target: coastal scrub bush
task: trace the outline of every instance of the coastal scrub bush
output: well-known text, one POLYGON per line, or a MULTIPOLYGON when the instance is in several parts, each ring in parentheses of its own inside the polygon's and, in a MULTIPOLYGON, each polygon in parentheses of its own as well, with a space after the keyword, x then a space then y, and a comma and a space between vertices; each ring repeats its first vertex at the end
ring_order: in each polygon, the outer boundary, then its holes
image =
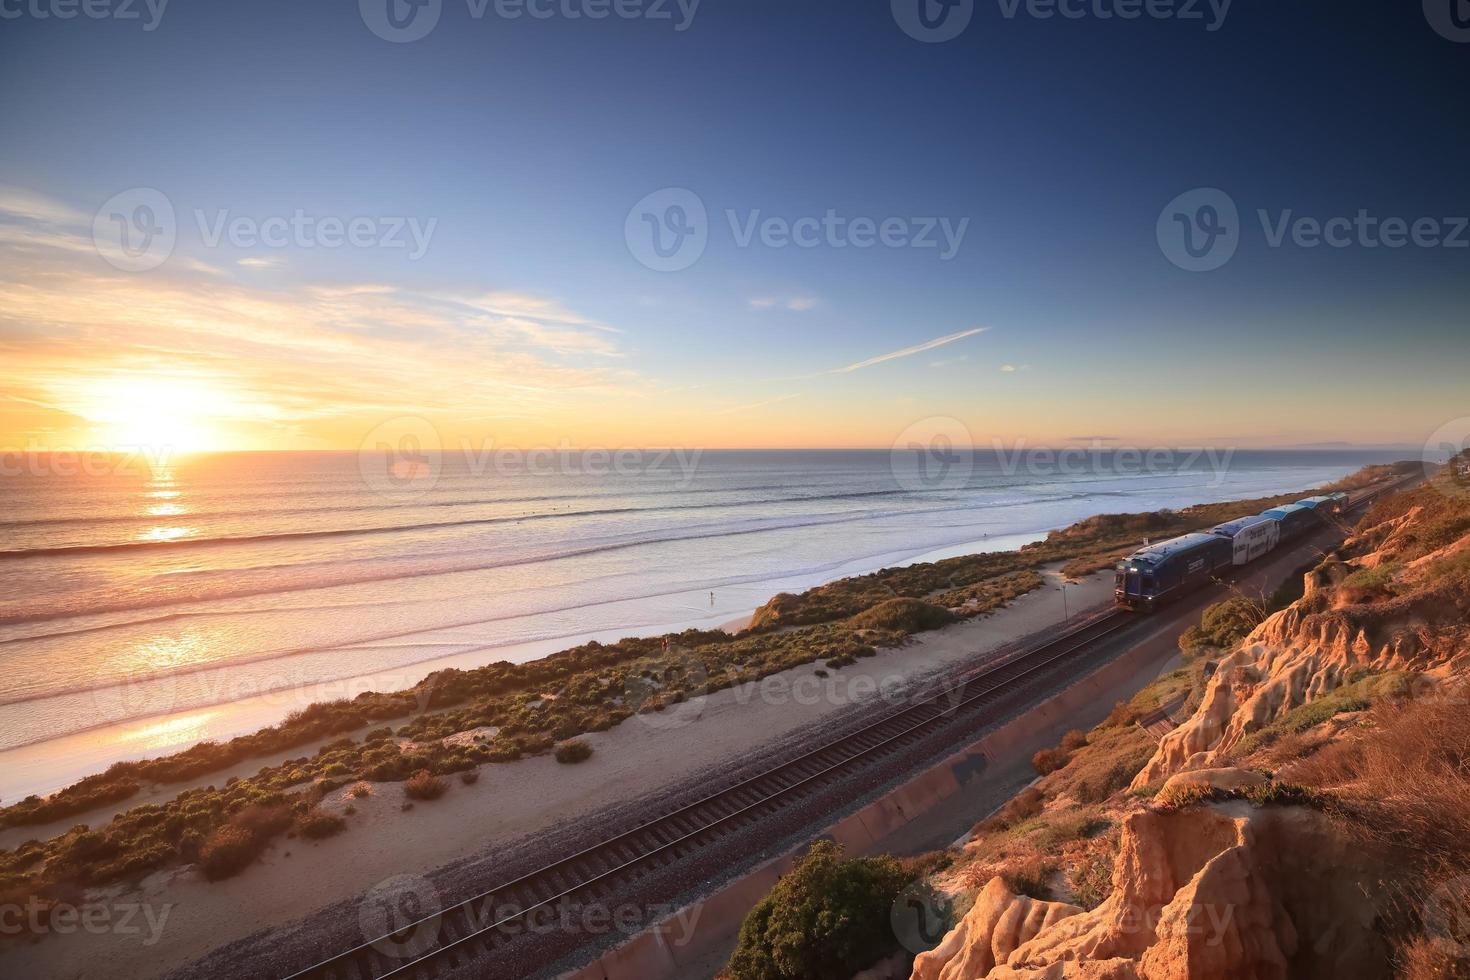
POLYGON ((348 794, 351 798, 358 799, 365 798, 372 795, 372 785, 365 781, 360 781, 353 784, 348 790, 348 794))
POLYGON ((890 921, 892 907, 901 892, 913 879, 897 860, 889 856, 843 860, 841 847, 829 841, 818 841, 755 907, 742 924, 737 945, 729 964, 729 975, 736 980, 844 980, 893 952, 898 946, 890 921))
POLYGON ((1066 766, 1070 759, 1070 753, 1059 747, 1040 750, 1033 755, 1032 764, 1036 772, 1041 775, 1048 775, 1066 766))
POLYGON ((200 867, 206 878, 211 881, 221 880, 238 873, 253 862, 260 849, 252 835, 242 828, 231 824, 227 824, 219 828, 206 839, 200 851, 200 867))
POLYGON ((954 617, 946 608, 915 598, 893 598, 880 603, 851 617, 848 622, 851 626, 861 629, 889 629, 907 633, 916 633, 938 628, 952 621, 954 617))
POLYGON ((439 798, 447 791, 448 785, 445 781, 426 769, 421 769, 413 774, 404 784, 405 795, 411 799, 418 800, 431 800, 439 798))
POLYGON ((345 829, 347 823, 340 817, 314 807, 297 818, 296 826, 301 836, 310 839, 323 839, 334 835, 345 829))
POLYGON ((555 752, 556 761, 565 764, 576 764, 585 761, 591 757, 593 753, 592 747, 584 741, 578 739, 574 739, 562 743, 557 746, 555 752))
POLYGON ((1003 871, 1001 875, 1006 884, 1015 894, 1042 901, 1051 901, 1055 897, 1050 881, 1060 868, 1055 861, 1039 855, 1035 855, 1003 871))
POLYGON ((1237 595, 1204 609, 1200 623, 1189 627, 1180 637, 1179 648, 1187 658, 1228 651, 1242 640, 1264 620, 1266 610, 1262 604, 1244 596, 1237 595))

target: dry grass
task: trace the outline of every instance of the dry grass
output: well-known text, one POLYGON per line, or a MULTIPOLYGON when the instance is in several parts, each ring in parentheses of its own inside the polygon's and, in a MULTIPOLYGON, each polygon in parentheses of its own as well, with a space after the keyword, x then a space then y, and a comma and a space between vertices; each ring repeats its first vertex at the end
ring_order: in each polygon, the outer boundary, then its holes
POLYGON ((1328 790, 1349 806, 1356 821, 1373 841, 1412 853, 1431 870, 1453 870, 1457 874, 1470 867, 1470 733, 1470 714, 1458 698, 1430 698, 1414 701, 1384 701, 1371 709, 1363 737, 1339 740, 1289 768, 1291 781, 1328 790))

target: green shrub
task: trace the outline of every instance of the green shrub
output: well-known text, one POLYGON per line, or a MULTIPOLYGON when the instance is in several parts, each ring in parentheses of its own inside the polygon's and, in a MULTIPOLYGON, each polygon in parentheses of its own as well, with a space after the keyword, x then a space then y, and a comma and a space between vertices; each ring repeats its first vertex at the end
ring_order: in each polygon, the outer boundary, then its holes
POLYGON ((954 617, 946 608, 915 598, 894 598, 882 602, 851 617, 848 621, 849 625, 861 629, 889 629, 907 633, 916 633, 938 628, 952 621, 954 617))
POLYGON ((560 743, 555 750, 555 757, 557 762, 565 764, 578 764, 590 758, 593 753, 592 747, 584 741, 576 739, 560 743))
POLYGON ((894 858, 885 857, 843 860, 841 847, 829 841, 819 841, 746 917, 728 968, 733 980, 844 980, 893 952, 898 947, 890 920, 893 905, 911 877, 894 858))
POLYGON ((1179 647, 1186 656, 1199 656, 1214 650, 1229 651, 1264 620, 1264 610, 1260 604, 1243 596, 1234 596, 1224 601, 1211 605, 1205 609, 1199 624, 1189 627, 1180 638, 1179 647))

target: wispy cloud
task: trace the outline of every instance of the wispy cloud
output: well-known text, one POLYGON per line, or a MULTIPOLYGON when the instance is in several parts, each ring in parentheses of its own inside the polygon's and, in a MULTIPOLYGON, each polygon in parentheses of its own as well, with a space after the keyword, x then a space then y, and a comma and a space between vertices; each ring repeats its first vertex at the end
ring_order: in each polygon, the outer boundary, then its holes
POLYGON ((778 308, 793 312, 807 312, 820 306, 821 302, 817 297, 805 294, 799 294, 786 297, 763 296, 748 300, 749 308, 756 310, 766 310, 778 308))
POLYGON ((926 352, 987 331, 989 327, 978 327, 937 338, 915 345, 866 359, 826 372, 830 374, 841 374, 850 373, 880 364, 926 352))
POLYGON ((1001 373, 1016 373, 1030 370, 1030 365, 1016 365, 1007 363, 1002 365, 999 369, 1001 373))
POLYGON ((284 256, 252 256, 237 260, 237 264, 245 268, 266 270, 279 268, 284 265, 284 256))
MULTIPOLYGON (((171 390, 209 392, 210 427, 236 436, 229 446, 274 446, 283 437, 316 444, 353 445, 365 423, 396 415, 423 414, 438 419, 531 419, 545 427, 584 418, 587 405, 619 395, 642 396, 647 382, 608 360, 618 356, 620 331, 566 308, 553 298, 517 292, 465 290, 452 295, 430 294, 378 282, 307 284, 264 290, 181 254, 147 275, 122 274, 104 264, 93 249, 89 230, 50 222, 76 222, 80 215, 57 204, 11 192, 0 193, 0 357, 6 365, 6 399, 0 402, 0 442, 43 432, 58 433, 51 441, 88 439, 103 422, 97 409, 111 391, 157 381, 171 390)), ((274 256, 240 262, 244 269, 269 268, 274 256)))

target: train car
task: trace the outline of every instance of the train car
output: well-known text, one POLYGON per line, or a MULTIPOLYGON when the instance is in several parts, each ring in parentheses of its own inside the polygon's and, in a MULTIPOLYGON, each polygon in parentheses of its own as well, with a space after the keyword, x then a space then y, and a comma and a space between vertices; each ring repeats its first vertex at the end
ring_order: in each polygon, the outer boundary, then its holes
POLYGON ((1261 557, 1278 546, 1281 536, 1281 527, 1278 521, 1269 516, 1260 515, 1238 519, 1215 527, 1211 533, 1229 539, 1233 546, 1233 563, 1237 566, 1244 565, 1261 557))
POLYGON ((1280 521, 1280 541, 1290 540, 1322 524, 1324 519, 1313 508, 1297 504, 1289 504, 1263 512, 1263 516, 1280 521))
POLYGON ((1297 502, 1301 506, 1310 507, 1318 513, 1333 515, 1341 513, 1345 509, 1349 499, 1348 494, 1340 492, 1326 495, 1322 495, 1306 498, 1297 502))
POLYGON ((1193 533, 1146 547, 1122 562, 1116 569, 1115 596, 1120 604, 1136 610, 1150 611, 1160 605, 1200 588, 1209 583, 1217 572, 1232 566, 1234 559, 1232 540, 1215 534, 1193 533))

